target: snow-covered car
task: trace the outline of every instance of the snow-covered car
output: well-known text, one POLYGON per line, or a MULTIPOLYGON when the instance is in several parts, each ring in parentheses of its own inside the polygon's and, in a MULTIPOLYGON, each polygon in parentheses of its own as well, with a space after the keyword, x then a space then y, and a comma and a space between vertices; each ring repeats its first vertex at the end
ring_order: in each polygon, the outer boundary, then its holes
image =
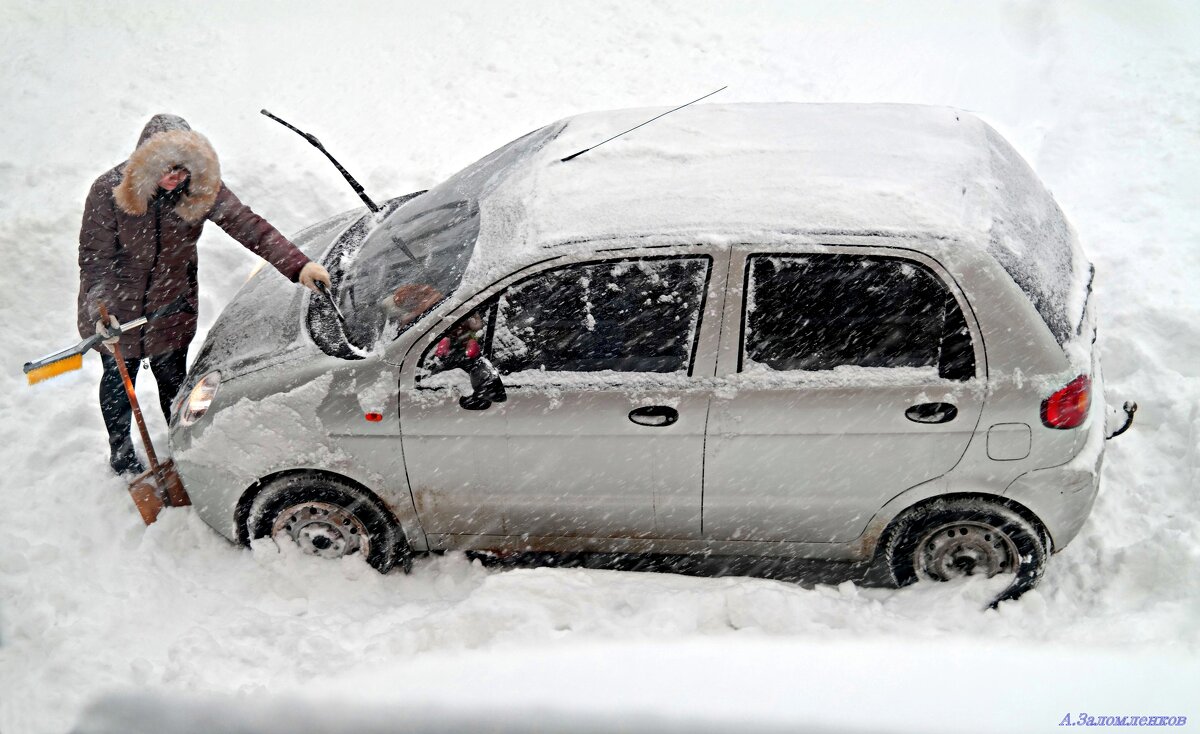
POLYGON ((1090 296, 1092 269, 1059 208, 1025 162, 991 127, 961 110, 901 105, 762 104, 692 106, 569 161, 563 159, 661 112, 642 109, 583 114, 549 125, 508 144, 429 190, 390 201, 379 214, 355 211, 305 230, 296 243, 329 268, 344 326, 328 302, 266 273, 254 276, 221 315, 193 366, 169 433, 176 464, 200 516, 230 540, 293 539, 305 552, 328 558, 358 553, 381 571, 430 550, 465 550, 749 555, 885 562, 895 582, 1015 573, 1009 597, 1036 583, 1051 552, 1064 548, 1082 527, 1096 496, 1104 443, 1104 413, 1090 296))

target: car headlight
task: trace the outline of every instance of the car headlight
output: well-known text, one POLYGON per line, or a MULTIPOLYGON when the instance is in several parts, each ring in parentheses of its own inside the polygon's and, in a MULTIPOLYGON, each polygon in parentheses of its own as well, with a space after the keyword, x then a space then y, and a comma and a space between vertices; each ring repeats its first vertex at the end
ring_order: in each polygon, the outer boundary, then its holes
POLYGON ((217 370, 207 374, 194 386, 186 400, 179 420, 181 425, 190 426, 202 417, 208 410, 217 392, 220 382, 220 374, 217 370))

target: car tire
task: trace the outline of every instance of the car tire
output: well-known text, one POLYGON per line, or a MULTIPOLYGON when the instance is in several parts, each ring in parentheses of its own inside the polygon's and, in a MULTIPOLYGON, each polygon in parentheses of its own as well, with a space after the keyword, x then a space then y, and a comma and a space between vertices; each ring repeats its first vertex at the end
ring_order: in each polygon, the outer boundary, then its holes
POLYGON ((362 552, 367 562, 381 573, 385 573, 400 561, 408 571, 411 555, 402 532, 390 514, 375 497, 349 482, 327 475, 302 474, 283 477, 269 482, 253 499, 247 521, 250 538, 272 537, 278 542, 289 536, 308 555, 335 558, 362 552))
POLYGON ((965 499, 939 499, 908 511, 895 522, 885 545, 885 563, 895 587, 903 587, 921 580, 945 581, 962 576, 977 575, 991 576, 1000 573, 1015 573, 1016 579, 990 603, 993 608, 1003 601, 1017 598, 1037 584, 1044 572, 1049 553, 1049 539, 1044 530, 1008 507, 983 500, 965 499))

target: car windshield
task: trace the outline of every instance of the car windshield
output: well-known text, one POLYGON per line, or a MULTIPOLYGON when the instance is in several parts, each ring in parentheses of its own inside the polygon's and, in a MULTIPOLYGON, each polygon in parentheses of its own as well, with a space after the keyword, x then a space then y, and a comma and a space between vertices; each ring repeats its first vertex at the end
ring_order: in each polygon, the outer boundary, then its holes
POLYGON ((357 254, 345 267, 344 274, 336 289, 339 305, 346 317, 345 334, 352 345, 367 351, 379 342, 395 339, 419 318, 450 295, 458 287, 472 255, 480 228, 479 203, 519 161, 537 151, 560 132, 563 125, 557 124, 534 131, 479 160, 427 192, 402 203, 367 234, 357 254))

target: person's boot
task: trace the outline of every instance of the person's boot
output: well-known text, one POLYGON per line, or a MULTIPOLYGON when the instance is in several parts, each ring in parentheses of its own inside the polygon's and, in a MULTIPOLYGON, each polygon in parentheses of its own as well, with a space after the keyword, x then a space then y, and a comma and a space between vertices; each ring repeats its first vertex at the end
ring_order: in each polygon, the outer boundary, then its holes
POLYGON ((131 439, 127 439, 123 442, 110 448, 110 466, 117 475, 131 474, 136 475, 145 472, 145 467, 135 453, 131 439))

